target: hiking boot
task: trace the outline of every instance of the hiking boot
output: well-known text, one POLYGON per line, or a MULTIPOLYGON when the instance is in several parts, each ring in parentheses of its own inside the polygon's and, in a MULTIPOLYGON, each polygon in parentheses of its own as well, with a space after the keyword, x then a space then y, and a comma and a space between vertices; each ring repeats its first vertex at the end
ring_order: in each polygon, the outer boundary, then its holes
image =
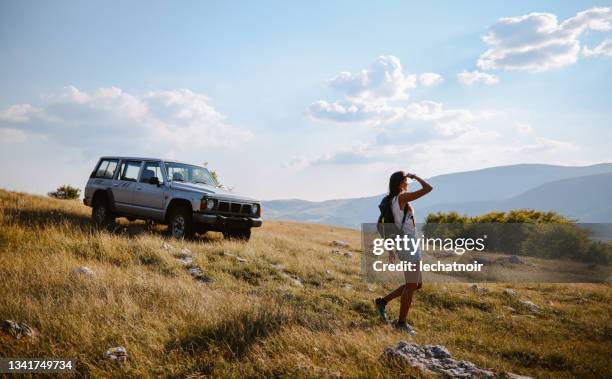
POLYGON ((416 335, 416 332, 412 326, 406 322, 399 322, 399 320, 395 320, 393 321, 392 322, 392 326, 396 329, 404 332, 409 334, 413 336, 416 335))
POLYGON ((386 312, 386 301, 382 298, 378 298, 376 299, 375 300, 375 305, 377 310, 380 317, 383 322, 388 322, 388 318, 386 312))

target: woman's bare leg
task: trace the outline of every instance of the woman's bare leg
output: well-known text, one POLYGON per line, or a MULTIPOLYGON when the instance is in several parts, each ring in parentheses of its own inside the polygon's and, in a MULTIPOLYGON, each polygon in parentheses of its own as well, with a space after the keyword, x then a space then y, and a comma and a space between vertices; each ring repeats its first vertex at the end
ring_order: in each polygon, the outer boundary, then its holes
POLYGON ((392 300, 402 295, 405 285, 401 285, 396 289, 383 298, 385 301, 385 303, 389 303, 392 300))
POLYGON ((400 304, 400 310, 398 320, 401 323, 405 323, 407 318, 408 313, 410 308, 414 292, 416 291, 417 283, 409 283, 404 285, 404 289, 401 295, 400 304))

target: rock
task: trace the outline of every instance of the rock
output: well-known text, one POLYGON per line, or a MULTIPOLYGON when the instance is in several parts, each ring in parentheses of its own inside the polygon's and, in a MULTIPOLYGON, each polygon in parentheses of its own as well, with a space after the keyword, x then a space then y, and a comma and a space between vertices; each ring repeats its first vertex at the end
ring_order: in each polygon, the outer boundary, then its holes
POLYGON ((181 249, 181 253, 185 255, 191 255, 191 253, 190 249, 189 249, 185 247, 181 249))
POLYGON ((509 379, 532 379, 531 377, 527 376, 520 375, 509 372, 504 372, 505 376, 509 379))
POLYGON ((40 336, 40 332, 34 327, 32 327, 25 323, 18 323, 12 320, 5 320, 0 324, 0 328, 6 333, 12 335, 15 339, 20 339, 23 337, 28 337, 34 339, 40 336))
POLYGON ((534 313, 535 313, 539 312, 540 308, 534 303, 528 300, 519 300, 519 303, 530 311, 534 313))
POLYGON ((523 264, 524 262, 516 255, 511 255, 508 259, 510 263, 515 264, 523 264))
POLYGON ((472 284, 469 288, 473 291, 480 294, 485 294, 489 292, 488 288, 480 287, 476 284, 472 284))
POLYGON ((304 282, 302 278, 297 277, 293 277, 286 273, 281 271, 280 276, 288 280, 293 284, 301 288, 304 288, 304 282))
MULTIPOLYGON (((491 370, 480 368, 471 362, 467 361, 460 361, 453 359, 449 351, 444 346, 436 345, 421 345, 404 341, 400 341, 396 347, 388 347, 384 349, 384 355, 389 358, 393 359, 419 369, 428 375, 440 375, 446 378, 487 378, 492 379, 498 377, 503 377, 491 370)), ((508 373, 504 373, 507 377, 511 377, 517 374, 508 373)))
POLYGON ((348 245, 348 243, 344 241, 339 240, 335 240, 333 241, 332 242, 332 246, 343 247, 347 247, 348 245))
POLYGON ((280 264, 272 264, 272 267, 277 270, 280 271, 284 270, 284 265, 279 263, 280 264))
POLYGON ((126 349, 122 346, 118 346, 120 347, 114 347, 107 350, 105 354, 108 359, 118 361, 126 361, 128 356, 126 349))
POLYGON ((342 255, 341 254, 343 253, 338 249, 332 249, 332 254, 342 255))
POLYGON ((219 255, 223 256, 232 257, 236 256, 228 252, 224 251, 219 255))
POLYGON ((95 277, 95 272, 89 268, 85 266, 81 266, 76 268, 72 271, 76 274, 82 274, 88 277, 95 277))
POLYGON ((514 297, 514 296, 518 296, 518 293, 514 290, 509 288, 505 288, 507 289, 504 289, 504 294, 514 297))
POLYGON ((352 257, 352 253, 350 252, 346 252, 342 255, 347 258, 351 258, 352 257))
POLYGON ((335 274, 334 273, 332 270, 328 269, 326 270, 326 274, 331 275, 335 274))
POLYGON ((180 256, 182 257, 178 257, 177 259, 182 265, 189 266, 193 264, 193 259, 189 256, 180 256))
POLYGON ((207 283, 211 281, 203 272, 198 266, 192 266, 188 267, 188 269, 189 274, 197 281, 203 283, 207 283))
POLYGON ((247 263, 248 261, 247 259, 240 257, 237 256, 236 259, 238 262, 243 263, 247 263))
POLYGON ((353 290, 353 286, 351 284, 347 283, 346 283, 341 287, 345 290, 353 290))
POLYGON ((174 247, 169 244, 165 242, 162 244, 162 248, 169 251, 174 250, 174 247))
POLYGON ((449 352, 446 348, 446 347, 439 345, 433 345, 430 350, 434 357, 439 359, 450 358, 451 358, 451 354, 449 352))

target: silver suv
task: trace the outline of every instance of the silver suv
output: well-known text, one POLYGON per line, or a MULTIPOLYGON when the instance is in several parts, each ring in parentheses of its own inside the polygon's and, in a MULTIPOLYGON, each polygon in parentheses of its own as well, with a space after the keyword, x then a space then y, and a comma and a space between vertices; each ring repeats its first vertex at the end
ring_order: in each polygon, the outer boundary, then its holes
POLYGON ((91 174, 85 189, 84 203, 92 208, 92 218, 95 224, 106 227, 113 224, 116 217, 125 217, 131 221, 138 219, 167 224, 172 235, 177 238, 191 237, 196 233, 204 233, 208 231, 221 231, 225 238, 249 240, 252 227, 262 226, 261 205, 257 200, 222 189, 206 168, 181 162, 151 158, 119 157, 102 157, 91 174))

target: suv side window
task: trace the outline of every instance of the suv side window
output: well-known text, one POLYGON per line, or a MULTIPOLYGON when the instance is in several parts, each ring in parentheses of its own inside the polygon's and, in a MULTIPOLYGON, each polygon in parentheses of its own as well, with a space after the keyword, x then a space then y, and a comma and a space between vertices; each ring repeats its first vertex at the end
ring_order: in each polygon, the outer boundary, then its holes
POLYGON ((140 170, 141 162, 139 161, 126 161, 122 163, 120 173, 120 180, 137 182, 138 176, 140 170))
POLYGON ((142 183, 149 183, 151 178, 156 177, 161 185, 164 181, 162 172, 161 167, 159 162, 145 162, 142 175, 140 181, 142 183))
POLYGON ((93 178, 111 179, 114 177, 116 169, 118 164, 118 160, 105 159, 100 162, 93 178))

